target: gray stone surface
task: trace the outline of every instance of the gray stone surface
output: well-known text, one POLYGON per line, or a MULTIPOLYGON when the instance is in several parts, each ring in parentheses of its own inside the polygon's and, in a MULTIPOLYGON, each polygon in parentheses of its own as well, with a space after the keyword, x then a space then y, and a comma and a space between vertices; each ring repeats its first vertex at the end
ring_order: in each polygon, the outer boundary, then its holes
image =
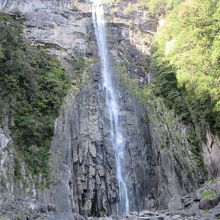
POLYGON ((215 176, 215 177, 220 176, 220 165, 219 161, 220 155, 220 143, 219 138, 215 135, 212 134, 209 129, 207 129, 206 134, 206 143, 203 144, 203 153, 204 161, 208 168, 209 174, 210 177, 215 176))
MULTIPOLYGON (((24 165, 22 171, 22 181, 16 187, 13 180, 14 152, 13 147, 11 153, 5 147, 10 138, 6 131, 0 130, 0 177, 2 181, 1 186, 0 207, 1 215, 8 216, 13 220, 18 218, 62 220, 80 220, 84 218, 75 213, 87 216, 103 216, 115 214, 117 209, 118 191, 115 169, 115 155, 109 140, 109 123, 105 107, 104 92, 100 87, 100 69, 91 21, 91 7, 86 1, 56 0, 0 0, 0 11, 12 14, 16 14, 17 18, 24 22, 26 36, 29 42, 46 47, 49 52, 58 55, 69 75, 71 75, 70 61, 72 56, 77 56, 77 51, 81 52, 86 56, 93 56, 94 62, 90 68, 90 78, 77 94, 70 90, 68 97, 60 110, 59 116, 55 122, 54 136, 51 148, 52 156, 52 169, 55 183, 48 189, 41 190, 35 186, 33 177, 26 175, 24 165), (76 5, 79 10, 72 10, 76 5)), ((220 214, 218 203, 209 213, 204 213, 199 208, 201 194, 198 190, 192 195, 182 196, 195 189, 203 178, 202 174, 195 172, 186 132, 187 128, 170 112, 164 107, 163 103, 155 101, 146 105, 141 104, 134 95, 125 88, 116 73, 115 83, 118 90, 121 113, 119 117, 126 140, 126 160, 125 167, 131 210, 139 212, 145 209, 154 210, 170 208, 170 211, 154 213, 147 211, 130 215, 125 218, 130 220, 141 219, 213 219, 220 214), (176 211, 181 209, 181 213, 176 211)), ((119 13, 107 14, 108 22, 108 40, 112 65, 116 61, 125 65, 129 76, 139 80, 140 86, 150 81, 152 76, 151 68, 147 65, 150 54, 152 35, 156 30, 157 21, 148 18, 140 11, 129 16, 122 13, 128 2, 124 1, 118 6, 119 13), (133 24, 128 23, 132 18, 133 24)), ((204 144, 204 160, 209 168, 210 176, 217 176, 219 172, 219 140, 207 130, 208 142, 204 144)), ((102 220, 121 219, 121 217, 107 217, 102 220)), ((216 190, 219 186, 217 183, 211 186, 216 190)))

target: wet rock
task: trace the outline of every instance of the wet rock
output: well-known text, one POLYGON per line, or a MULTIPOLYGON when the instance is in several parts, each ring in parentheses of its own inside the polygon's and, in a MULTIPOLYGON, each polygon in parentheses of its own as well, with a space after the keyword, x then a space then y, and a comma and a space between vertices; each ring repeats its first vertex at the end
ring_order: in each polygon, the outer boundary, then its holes
POLYGON ((96 148, 93 144, 91 146, 90 144, 89 150, 90 148, 90 152, 93 158, 96 158, 96 148))
MULTIPOLYGON (((25 35, 30 42, 36 45, 44 46, 47 50, 60 58, 65 69, 71 74, 70 59, 82 53, 86 57, 92 56, 97 64, 90 68, 90 79, 87 84, 82 86, 77 96, 69 96, 62 108, 55 124, 54 136, 51 149, 52 153, 52 163, 55 184, 43 192, 30 184, 34 181, 24 173, 26 187, 23 183, 18 190, 5 176, 10 177, 13 171, 13 159, 5 148, 8 136, 4 132, 0 132, 1 163, 0 176, 6 187, 1 188, 0 202, 5 206, 1 210, 7 210, 6 207, 13 213, 20 205, 6 206, 6 199, 15 190, 18 195, 22 188, 29 201, 18 201, 22 204, 28 203, 19 210, 30 210, 26 207, 40 207, 37 202, 45 204, 46 209, 39 211, 43 214, 49 215, 51 220, 80 220, 84 218, 74 213, 79 213, 85 216, 105 216, 117 212, 117 202, 119 198, 115 164, 115 156, 109 138, 109 120, 106 114, 104 92, 100 87, 101 78, 98 64, 96 43, 94 39, 93 27, 91 25, 91 8, 87 1, 57 0, 35 0, 31 1, 17 0, 1 0, 0 5, 0 11, 16 15, 23 19, 25 28, 25 35), (73 3, 79 3, 79 10, 73 10, 73 3), (35 200, 32 203, 32 196, 35 200)), ((184 209, 190 208, 192 215, 196 213, 197 207, 192 203, 199 201, 202 208, 214 208, 220 199, 202 200, 198 195, 193 200, 190 195, 180 199, 181 195, 188 193, 198 186, 199 178, 193 174, 194 168, 190 156, 190 149, 185 126, 157 100, 152 104, 143 104, 128 90, 119 77, 115 76, 114 82, 118 92, 121 114, 118 118, 124 129, 123 133, 126 138, 125 156, 126 154, 125 169, 131 210, 154 209, 164 209, 169 208, 174 211, 178 210, 182 204, 184 209)), ((137 79, 141 86, 151 81, 152 72, 149 68, 150 64, 146 59, 151 56, 151 45, 152 35, 155 31, 157 21, 153 19, 147 20, 141 10, 131 16, 122 14, 127 2, 123 1, 117 7, 122 10, 111 19, 111 25, 107 25, 109 48, 111 52, 110 60, 119 62, 125 66, 129 76, 137 79), (131 18, 134 23, 129 25, 131 18)), ((219 141, 207 130, 208 140, 204 147, 206 165, 210 167, 210 175, 219 175, 219 141), (214 157, 214 166, 211 165, 214 157)), ((167 213, 163 214, 144 211, 138 217, 137 213, 127 217, 127 219, 185 219, 182 215, 167 213)), ((114 218, 106 217, 101 219, 109 220, 114 218)), ((32 219, 32 213, 27 217, 32 219)))
POLYGON ((138 215, 142 217, 143 216, 152 216, 156 214, 150 211, 144 210, 146 211, 143 211, 138 215))
POLYGON ((220 195, 217 196, 213 198, 207 199, 202 199, 199 204, 199 208, 205 210, 213 208, 219 204, 220 200, 220 195))
POLYGON ((48 212, 56 212, 56 208, 52 205, 50 204, 46 206, 48 207, 47 208, 48 212))
POLYGON ((204 143, 202 147, 203 147, 204 157, 204 161, 208 168, 209 175, 212 176, 216 177, 220 175, 220 165, 219 161, 220 157, 220 149, 219 147, 220 143, 219 139, 216 135, 212 134, 210 130, 208 128, 206 131, 206 143, 204 143))
POLYGON ((184 208, 186 208, 192 205, 193 204, 193 200, 191 196, 184 196, 186 197, 182 197, 181 199, 182 205, 183 203, 184 208))
POLYGON ((40 213, 46 213, 47 211, 47 207, 43 206, 42 205, 39 209, 40 213))
POLYGON ((58 214, 53 214, 49 216, 49 220, 85 220, 85 218, 77 214, 72 214, 64 212, 63 214, 62 212, 58 214))

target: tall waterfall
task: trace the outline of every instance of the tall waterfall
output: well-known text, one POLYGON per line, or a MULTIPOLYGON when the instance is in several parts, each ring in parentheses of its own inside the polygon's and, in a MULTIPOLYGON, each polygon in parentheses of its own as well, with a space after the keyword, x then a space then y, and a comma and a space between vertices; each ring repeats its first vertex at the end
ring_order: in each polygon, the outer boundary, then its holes
POLYGON ((105 92, 106 106, 109 114, 110 126, 110 134, 111 142, 115 152, 116 162, 116 167, 117 179, 119 187, 119 202, 117 206, 119 214, 128 213, 129 211, 129 207, 128 192, 124 172, 124 150, 125 142, 124 138, 122 134, 122 129, 119 122, 119 108, 115 89, 113 85, 112 74, 111 68, 110 68, 108 60, 108 51, 106 39, 106 33, 104 13, 103 4, 102 6, 101 0, 92 0, 93 4, 93 20, 97 42, 98 44, 99 54, 101 61, 101 71, 103 79, 102 81, 102 85, 105 92))

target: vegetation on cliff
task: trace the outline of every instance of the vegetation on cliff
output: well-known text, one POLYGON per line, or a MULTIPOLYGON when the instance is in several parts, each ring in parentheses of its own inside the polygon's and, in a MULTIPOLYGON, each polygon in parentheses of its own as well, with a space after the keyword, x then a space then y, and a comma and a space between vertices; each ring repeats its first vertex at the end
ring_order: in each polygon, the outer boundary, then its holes
MULTIPOLYGON (((216 0, 206 0, 202 1, 198 0, 139 0, 132 9, 138 8, 147 11, 148 15, 158 18, 164 18, 164 25, 160 27, 154 37, 153 48, 153 62, 146 61, 149 71, 154 73, 150 85, 145 86, 141 85, 138 81, 129 77, 127 73, 121 74, 126 86, 134 94, 144 103, 148 103, 148 108, 157 99, 162 100, 166 107, 172 111, 187 126, 187 137, 191 150, 193 159, 196 163, 197 167, 205 171, 201 149, 202 143, 206 139, 205 130, 209 126, 215 134, 220 135, 220 52, 220 2, 216 0)), ((119 69, 120 74, 127 71, 119 69)))
MULTIPOLYGON (((48 164, 50 151, 49 150, 51 140, 53 133, 53 129, 54 121, 58 114, 58 110, 67 91, 68 81, 65 77, 64 72, 60 67, 58 60, 54 57, 46 53, 43 49, 34 47, 27 44, 23 37, 22 25, 9 16, 4 14, 0 14, 0 106, 1 124, 5 123, 5 118, 8 118, 8 126, 12 132, 12 135, 17 147, 18 156, 23 158, 28 168, 33 174, 37 174, 41 173, 44 177, 48 177, 50 169, 48 164)), ((15 170, 17 177, 19 174, 19 167, 15 170)), ((17 159, 15 165, 19 166, 17 159)))
POLYGON ((183 1, 184 0, 138 0, 139 9, 140 8, 147 8, 147 9, 150 13, 155 15, 158 16, 167 14, 168 12, 169 11, 176 7, 179 3, 183 1))
POLYGON ((169 14, 166 19, 165 25, 160 28, 155 38, 154 45, 154 51, 156 63, 156 69, 155 88, 156 94, 162 96, 167 106, 173 109, 177 114, 181 116, 184 121, 188 123, 198 124, 202 127, 208 123, 214 132, 219 134, 220 130, 220 70, 220 22, 220 2, 216 0, 211 1, 207 0, 202 1, 198 0, 190 1, 186 0, 173 9, 169 14))

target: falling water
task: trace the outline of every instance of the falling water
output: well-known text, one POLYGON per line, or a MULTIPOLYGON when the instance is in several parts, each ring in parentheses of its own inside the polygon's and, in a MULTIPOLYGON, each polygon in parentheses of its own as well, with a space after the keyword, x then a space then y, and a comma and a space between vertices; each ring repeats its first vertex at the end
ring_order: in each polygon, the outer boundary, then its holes
POLYGON ((119 193, 118 214, 129 213, 129 204, 127 187, 123 170, 124 170, 124 147, 125 143, 124 138, 122 134, 122 129, 119 123, 119 110, 115 91, 113 86, 112 73, 109 66, 108 57, 108 52, 106 40, 106 31, 105 26, 104 11, 102 3, 101 5, 101 0, 92 0, 93 4, 93 20, 97 42, 98 44, 99 54, 101 61, 101 69, 103 80, 103 87, 105 91, 106 105, 109 114, 110 126, 110 135, 112 144, 115 152, 116 162, 116 169, 117 177, 119 188, 119 193))

